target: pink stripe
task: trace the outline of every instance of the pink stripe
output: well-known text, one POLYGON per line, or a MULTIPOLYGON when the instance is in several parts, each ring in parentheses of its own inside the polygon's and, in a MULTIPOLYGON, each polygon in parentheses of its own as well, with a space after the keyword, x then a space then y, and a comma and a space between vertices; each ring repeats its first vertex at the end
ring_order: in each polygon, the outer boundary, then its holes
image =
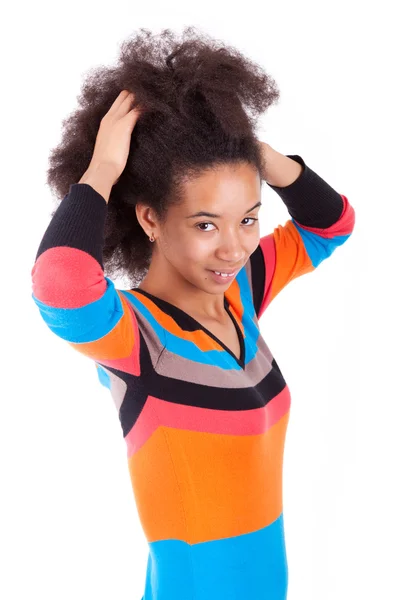
POLYGON ((78 249, 67 247, 55 247, 49 249, 40 255, 32 270, 32 290, 35 297, 46 305, 58 308, 79 308, 98 300, 105 293, 107 286, 103 271, 97 260, 87 253, 78 249))
POLYGON ((283 390, 263 407, 240 411, 229 411, 195 407, 165 401, 149 395, 142 411, 133 427, 125 437, 128 457, 137 452, 156 430, 161 426, 216 434, 237 435, 254 435, 266 432, 290 410, 291 398, 289 389, 286 385, 283 390))
POLYGON ((265 278, 263 294, 263 301, 260 307, 259 314, 259 319, 269 303, 272 291, 271 282, 274 275, 276 264, 276 249, 273 234, 269 234, 260 239, 260 244, 264 257, 264 264, 266 265, 265 272, 265 278), (268 294, 266 297, 266 292, 268 289, 268 294))

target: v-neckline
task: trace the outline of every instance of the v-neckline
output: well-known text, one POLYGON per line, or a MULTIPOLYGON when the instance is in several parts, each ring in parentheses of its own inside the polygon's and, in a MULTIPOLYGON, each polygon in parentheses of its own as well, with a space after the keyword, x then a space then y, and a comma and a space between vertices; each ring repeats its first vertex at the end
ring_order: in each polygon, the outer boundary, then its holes
POLYGON ((132 288, 130 291, 138 292, 146 296, 152 300, 163 303, 178 311, 195 324, 197 328, 203 331, 223 348, 227 353, 231 355, 241 368, 244 370, 245 366, 245 347, 243 334, 237 322, 230 309, 231 306, 224 293, 224 307, 233 322, 238 335, 240 347, 240 357, 238 358, 232 350, 221 340, 197 320, 182 309, 175 305, 144 290, 139 288, 132 288))

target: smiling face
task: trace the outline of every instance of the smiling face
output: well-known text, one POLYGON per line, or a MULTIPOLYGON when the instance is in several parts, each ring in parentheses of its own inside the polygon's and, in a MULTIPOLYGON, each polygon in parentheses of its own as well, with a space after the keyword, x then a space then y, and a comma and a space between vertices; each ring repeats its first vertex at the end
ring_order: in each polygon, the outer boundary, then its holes
POLYGON ((257 170, 247 163, 221 165, 217 169, 204 171, 202 175, 183 184, 185 199, 180 205, 169 206, 166 222, 161 225, 153 219, 145 207, 137 207, 138 219, 148 236, 153 230, 155 239, 150 269, 145 279, 147 283, 160 290, 175 290, 175 294, 186 293, 196 295, 195 290, 216 294, 224 293, 235 277, 223 279, 214 275, 213 271, 228 272, 240 270, 257 247, 260 240, 258 214, 261 203, 261 181, 257 170))

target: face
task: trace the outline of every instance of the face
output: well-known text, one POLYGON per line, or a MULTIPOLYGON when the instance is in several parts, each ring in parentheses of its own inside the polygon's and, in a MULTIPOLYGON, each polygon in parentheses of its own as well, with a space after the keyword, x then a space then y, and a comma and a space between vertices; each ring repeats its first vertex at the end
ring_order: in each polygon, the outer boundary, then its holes
POLYGON ((216 170, 204 172, 201 176, 184 184, 185 201, 178 206, 171 206, 168 210, 166 222, 161 226, 154 223, 146 229, 155 232, 156 241, 150 270, 156 268, 166 284, 184 285, 189 284, 210 293, 224 292, 258 246, 260 237, 258 215, 261 202, 261 184, 258 172, 246 162, 234 165, 223 165, 216 170), (226 272, 236 271, 232 279, 214 275, 213 271, 226 272))

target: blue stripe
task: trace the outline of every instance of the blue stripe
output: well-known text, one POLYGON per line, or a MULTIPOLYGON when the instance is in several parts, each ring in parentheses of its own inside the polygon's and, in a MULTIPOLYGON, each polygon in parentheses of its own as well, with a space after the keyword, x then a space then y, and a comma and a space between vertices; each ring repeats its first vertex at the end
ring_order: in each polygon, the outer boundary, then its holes
POLYGON ((111 389, 111 382, 110 378, 108 374, 102 366, 96 363, 98 378, 101 384, 106 387, 106 388, 111 389))
POLYGON ((78 308, 57 308, 47 305, 40 301, 32 294, 33 299, 38 307, 41 315, 48 327, 59 337, 69 342, 78 343, 85 343, 92 342, 101 338, 108 334, 118 323, 123 315, 123 308, 121 300, 112 281, 106 277, 107 285, 107 289, 101 298, 94 302, 78 308))
POLYGON ((163 540, 149 543, 149 553, 147 567, 144 600, 186 600, 190 598, 207 598, 207 600, 218 600, 232 598, 251 600, 287 600, 288 571, 283 518, 282 513, 278 519, 268 526, 251 533, 191 545, 176 539, 163 540))
POLYGON ((257 352, 257 342, 258 338, 261 334, 259 329, 254 320, 255 312, 251 294, 251 290, 248 279, 245 267, 243 267, 236 277, 238 281, 240 292, 240 299, 243 306, 242 323, 244 328, 245 360, 246 365, 253 359, 257 352))
POLYGON ((203 364, 212 364, 228 370, 235 369, 240 369, 240 367, 233 357, 224 351, 214 350, 202 351, 194 342, 180 338, 166 330, 155 318, 145 305, 135 296, 124 291, 121 291, 127 298, 147 320, 163 345, 171 352, 180 355, 187 359, 203 364))
POLYGON ((332 238, 327 238, 304 229, 292 219, 292 221, 299 232, 309 257, 314 268, 318 267, 321 262, 330 256, 335 249, 344 243, 350 236, 350 234, 341 236, 336 236, 332 238))

